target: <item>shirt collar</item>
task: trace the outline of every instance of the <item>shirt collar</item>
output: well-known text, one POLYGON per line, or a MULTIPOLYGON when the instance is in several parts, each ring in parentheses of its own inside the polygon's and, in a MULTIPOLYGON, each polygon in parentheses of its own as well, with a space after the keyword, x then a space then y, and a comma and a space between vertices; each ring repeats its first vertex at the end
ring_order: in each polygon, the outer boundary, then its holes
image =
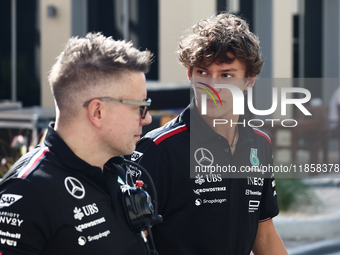
MULTIPOLYGON (((58 134, 54 129, 54 123, 49 125, 47 134, 45 139, 44 144, 49 147, 51 151, 55 154, 62 163, 69 168, 70 168, 84 174, 90 174, 90 175, 102 173, 101 168, 91 165, 82 159, 77 156, 68 146, 58 134)), ((107 164, 109 165, 108 169, 112 169, 110 165, 115 164, 121 164, 123 160, 121 157, 113 157, 108 161, 112 164, 107 164)))
POLYGON ((55 154, 61 162, 65 167, 64 170, 81 175, 86 177, 96 184, 109 194, 110 194, 110 187, 115 184, 115 179, 110 179, 111 177, 110 173, 112 173, 116 176, 120 175, 123 179, 125 175, 121 164, 125 161, 122 157, 113 157, 103 166, 103 170, 100 168, 89 164, 80 158, 71 150, 54 129, 54 123, 48 126, 48 131, 44 142, 46 146, 48 146, 53 154, 55 154))
POLYGON ((69 167, 76 169, 80 169, 79 170, 91 167, 91 165, 86 162, 74 154, 74 153, 62 139, 54 129, 54 123, 51 123, 48 128, 48 131, 44 142, 46 146, 48 146, 53 153, 57 155, 61 162, 69 167))

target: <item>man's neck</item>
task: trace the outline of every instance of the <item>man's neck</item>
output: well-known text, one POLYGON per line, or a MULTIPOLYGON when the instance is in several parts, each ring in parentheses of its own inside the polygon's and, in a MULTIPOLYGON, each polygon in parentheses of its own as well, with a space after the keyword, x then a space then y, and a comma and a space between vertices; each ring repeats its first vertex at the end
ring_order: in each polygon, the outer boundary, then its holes
POLYGON ((219 125, 217 121, 214 122, 215 118, 212 118, 208 116, 204 115, 205 116, 201 116, 202 118, 215 132, 224 137, 228 140, 228 141, 231 146, 234 139, 235 141, 236 128, 237 124, 234 124, 238 121, 239 117, 238 115, 232 115, 231 117, 223 119, 229 122, 222 124, 219 121, 219 125))
POLYGON ((105 153, 100 153, 100 149, 95 146, 99 142, 90 140, 88 134, 92 131, 88 130, 82 129, 75 127, 60 125, 56 125, 55 130, 58 134, 72 151, 75 155, 83 160, 92 166, 96 166, 102 169, 104 165, 110 157, 105 155, 105 153))

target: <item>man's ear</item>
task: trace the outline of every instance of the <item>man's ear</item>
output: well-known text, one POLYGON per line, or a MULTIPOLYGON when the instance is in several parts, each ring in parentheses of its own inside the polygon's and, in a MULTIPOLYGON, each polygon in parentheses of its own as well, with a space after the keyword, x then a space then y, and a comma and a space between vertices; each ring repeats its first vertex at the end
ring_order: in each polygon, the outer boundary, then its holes
POLYGON ((254 86, 257 76, 253 77, 247 78, 246 85, 245 91, 246 90, 249 88, 254 86))
POLYGON ((102 107, 103 105, 101 101, 97 99, 93 99, 89 104, 87 108, 87 114, 90 121, 97 127, 101 127, 102 125, 102 120, 103 116, 102 107))
POLYGON ((190 67, 187 67, 187 77, 190 83, 192 77, 190 69, 190 67))

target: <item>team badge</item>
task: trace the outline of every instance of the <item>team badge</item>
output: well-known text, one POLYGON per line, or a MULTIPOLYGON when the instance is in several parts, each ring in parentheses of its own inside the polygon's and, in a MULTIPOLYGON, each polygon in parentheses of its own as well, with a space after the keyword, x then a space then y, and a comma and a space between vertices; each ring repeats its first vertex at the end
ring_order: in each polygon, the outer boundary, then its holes
POLYGON ((211 166, 213 164, 214 160, 213 154, 207 149, 205 148, 200 148, 196 150, 194 154, 194 157, 196 161, 200 166, 207 167, 211 166))
POLYGON ((67 177, 64 182, 66 189, 71 195, 77 199, 83 199, 85 195, 85 189, 81 182, 75 178, 73 177, 67 177))
POLYGON ((251 148, 250 157, 250 161, 253 166, 258 167, 260 162, 259 163, 259 158, 257 156, 257 149, 251 148))

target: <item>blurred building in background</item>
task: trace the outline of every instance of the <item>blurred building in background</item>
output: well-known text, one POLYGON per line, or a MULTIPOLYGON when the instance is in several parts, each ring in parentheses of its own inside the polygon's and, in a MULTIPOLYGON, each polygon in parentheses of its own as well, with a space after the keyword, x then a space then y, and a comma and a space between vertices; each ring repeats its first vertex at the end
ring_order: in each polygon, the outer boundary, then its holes
MULTIPOLYGON (((266 85, 255 86, 253 99, 256 109, 269 109, 272 103, 272 87, 303 87, 310 90, 314 105, 327 107, 332 95, 339 86, 340 56, 340 0, 124 0, 0 0, 0 100, 18 101, 23 107, 38 106, 42 108, 54 107, 53 98, 47 80, 48 73, 67 40, 72 36, 84 36, 89 32, 101 32, 106 36, 111 36, 115 39, 132 41, 135 47, 152 51, 156 57, 147 76, 148 96, 153 99, 152 110, 171 110, 170 118, 189 103, 190 98, 189 83, 186 76, 186 72, 177 59, 175 53, 180 37, 184 31, 201 19, 223 11, 227 11, 240 15, 247 20, 252 31, 259 36, 261 49, 266 61, 259 78, 276 78, 266 85), (284 78, 286 82, 280 83, 278 78, 284 78)), ((297 133, 305 133, 312 128, 306 121, 306 128, 292 133, 288 147, 294 152, 303 147, 315 151, 322 147, 329 148, 328 144, 315 140, 315 135, 302 136, 297 133), (305 141, 313 141, 314 147, 305 141)), ((328 108, 323 112, 314 114, 320 123, 313 123, 312 133, 328 132, 328 128, 320 130, 315 128, 323 125, 327 117, 328 108)), ((164 113, 157 119, 159 112, 154 115, 154 122, 145 129, 152 129, 164 122, 164 113)), ((287 118, 297 118, 298 109, 289 108, 287 118)), ((8 117, 0 116, 0 126, 11 127, 8 123, 8 117)), ((28 120, 35 123, 36 113, 31 111, 28 120)), ((280 119, 280 113, 274 113, 272 117, 280 119)), ((276 131, 283 134, 279 129, 273 131, 275 143, 276 131)), ((291 159, 297 157, 292 154, 291 159)))
MULTIPOLYGON (((260 37, 262 50, 265 57, 265 65, 260 77, 279 78, 310 77, 339 77, 340 62, 339 43, 340 4, 338 0, 174 0, 70 0, 1 0, 0 5, 0 29, 1 33, 0 48, 0 100, 11 99, 11 70, 12 36, 11 32, 12 6, 16 2, 16 57, 17 85, 16 98, 26 106, 34 105, 53 106, 53 101, 47 81, 48 72, 69 36, 83 36, 90 31, 99 31, 116 39, 132 40, 136 47, 151 50, 155 55, 155 61, 147 78, 150 82, 150 87, 176 86, 187 85, 185 71, 178 62, 174 54, 180 37, 184 30, 202 18, 208 17, 218 12, 227 10, 243 16, 249 22, 251 29, 260 37)), ((319 86, 312 86, 308 88, 314 95, 318 95, 327 102, 334 88, 323 88, 319 86)))

